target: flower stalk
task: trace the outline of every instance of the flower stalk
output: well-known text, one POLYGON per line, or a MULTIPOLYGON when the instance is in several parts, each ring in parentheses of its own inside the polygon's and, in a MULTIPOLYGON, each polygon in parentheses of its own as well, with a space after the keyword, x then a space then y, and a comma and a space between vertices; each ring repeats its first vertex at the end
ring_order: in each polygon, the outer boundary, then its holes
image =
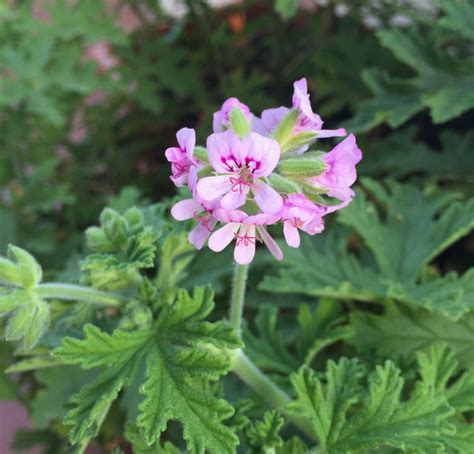
POLYGON ((246 285, 248 274, 248 265, 240 265, 236 263, 235 265, 233 279, 230 307, 230 322, 233 328, 235 329, 239 336, 241 336, 241 329, 245 296, 246 285))

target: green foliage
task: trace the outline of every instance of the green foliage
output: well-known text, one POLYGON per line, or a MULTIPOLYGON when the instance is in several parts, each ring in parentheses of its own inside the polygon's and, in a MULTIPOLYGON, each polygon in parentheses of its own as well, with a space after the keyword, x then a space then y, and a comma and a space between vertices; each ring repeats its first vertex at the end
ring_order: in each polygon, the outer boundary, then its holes
POLYGON ((381 357, 390 358, 397 360, 403 358, 413 358, 416 351, 428 348, 433 344, 442 341, 447 342, 454 351, 462 364, 468 366, 472 363, 472 345, 474 341, 474 317, 472 312, 456 322, 439 315, 422 310, 413 310, 399 307, 394 303, 386 302, 383 315, 377 315, 361 311, 353 311, 350 316, 351 325, 355 331, 351 341, 361 353, 376 354, 381 357))
POLYGON ((392 362, 388 361, 383 366, 379 366, 367 376, 367 387, 361 386, 364 369, 357 361, 343 358, 337 363, 330 361, 324 379, 319 379, 309 368, 302 368, 292 379, 297 396, 296 400, 289 404, 288 409, 292 414, 302 416, 311 422, 323 450, 328 453, 347 452, 389 446, 408 452, 424 453, 430 450, 441 453, 449 437, 456 438, 454 426, 448 422, 454 410, 449 406, 443 393, 436 392, 429 380, 425 382, 426 374, 416 384, 409 398, 402 400, 402 392, 405 380, 400 376, 401 372, 392 362))
POLYGON ((156 230, 145 224, 144 216, 138 208, 130 208, 122 215, 107 207, 100 216, 101 227, 91 227, 86 231, 87 245, 95 253, 88 256, 82 263, 82 268, 86 273, 85 281, 91 283, 94 287, 108 289, 117 289, 128 285, 128 281, 136 279, 138 270, 145 268, 152 268, 155 263, 158 236, 156 230))
POLYGON ((465 49, 472 45, 474 37, 472 33, 472 18, 474 14, 474 5, 468 0, 457 0, 452 2, 436 1, 445 14, 437 22, 427 27, 420 26, 407 30, 391 28, 379 31, 377 35, 382 45, 389 49, 399 61, 410 67, 415 75, 411 77, 399 77, 390 75, 380 69, 365 70, 363 74, 364 80, 374 94, 374 98, 361 103, 359 112, 348 127, 354 130, 366 130, 385 122, 392 128, 397 128, 423 109, 428 108, 434 123, 444 123, 455 118, 474 107, 474 98, 470 89, 474 82, 473 74, 474 62, 471 54, 465 55, 465 49))
POLYGON ((22 345, 25 350, 31 349, 38 341, 49 327, 50 321, 50 306, 37 294, 36 289, 42 278, 42 269, 33 256, 23 249, 10 245, 8 249, 8 258, 0 258, 0 281, 8 286, 0 288, 0 317, 8 317, 4 333, 4 338, 9 341, 22 340, 22 345))
POLYGON ((158 307, 154 324, 149 330, 128 332, 117 330, 111 335, 93 326, 86 326, 83 340, 68 338, 53 354, 66 364, 77 364, 86 369, 100 366, 105 368, 93 382, 83 387, 71 400, 73 407, 66 416, 65 423, 72 426, 70 437, 72 444, 96 434, 108 409, 122 388, 134 382, 141 364, 146 363, 145 380, 138 386, 143 399, 139 406, 137 424, 147 443, 154 443, 171 419, 181 421, 188 448, 194 452, 232 452, 237 440, 233 432, 221 422, 233 414, 232 408, 227 402, 214 396, 209 388, 209 383, 217 379, 230 369, 230 357, 223 348, 235 348, 239 346, 239 342, 232 329, 223 322, 205 322, 213 307, 212 293, 209 289, 197 288, 192 297, 186 291, 180 291, 176 301, 171 304, 165 303, 158 307))
POLYGON ((262 306, 255 321, 257 336, 248 331, 243 334, 247 352, 261 369, 284 375, 289 375, 302 365, 311 365, 322 350, 333 344, 349 338, 353 331, 347 326, 342 326, 343 318, 337 305, 328 300, 321 300, 314 312, 308 304, 299 305, 297 316, 298 322, 297 339, 290 333, 282 333, 277 324, 278 309, 273 306, 267 305, 262 306), (297 354, 290 350, 290 346, 294 344, 296 348, 297 354))
POLYGON ((265 413, 262 421, 258 421, 246 428, 245 433, 250 445, 252 448, 251 452, 268 452, 268 451, 283 446, 283 441, 279 434, 280 431, 284 423, 284 419, 279 415, 277 411, 270 411, 265 413))
POLYGON ((454 201, 458 195, 454 193, 433 191, 432 187, 422 191, 413 186, 388 182, 389 191, 379 183, 365 178, 364 184, 376 202, 370 200, 361 191, 348 208, 339 214, 339 221, 355 230, 371 253, 373 260, 358 261, 354 255, 347 252, 345 244, 329 234, 323 239, 318 238, 313 242, 323 248, 318 254, 311 253, 311 240, 307 239, 304 247, 289 253, 279 278, 267 276, 260 287, 268 291, 286 293, 300 293, 308 295, 357 300, 367 302, 380 302, 391 298, 411 306, 424 308, 456 320, 473 308, 472 269, 460 277, 454 272, 438 278, 434 272, 426 272, 428 264, 444 250, 457 240, 471 231, 474 225, 474 198, 463 203, 454 201))

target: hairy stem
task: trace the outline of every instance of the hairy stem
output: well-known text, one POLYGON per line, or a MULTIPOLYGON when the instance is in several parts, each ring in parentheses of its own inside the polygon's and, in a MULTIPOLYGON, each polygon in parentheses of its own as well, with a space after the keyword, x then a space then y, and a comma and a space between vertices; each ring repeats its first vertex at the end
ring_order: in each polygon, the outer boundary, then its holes
POLYGON ((230 307, 230 322, 240 337, 245 296, 246 284, 248 273, 248 265, 240 265, 236 263, 235 265, 233 279, 230 307))
POLYGON ((50 283, 48 284, 40 284, 36 289, 37 294, 44 299, 54 299, 80 301, 99 305, 112 306, 120 306, 125 301, 124 298, 116 294, 101 291, 91 288, 82 286, 59 283, 50 283))
POLYGON ((245 354, 242 350, 238 350, 233 359, 233 372, 253 390, 256 394, 260 396, 269 404, 274 408, 279 410, 296 426, 311 439, 314 439, 314 432, 310 423, 306 420, 289 415, 285 410, 285 407, 292 399, 265 375, 245 354))

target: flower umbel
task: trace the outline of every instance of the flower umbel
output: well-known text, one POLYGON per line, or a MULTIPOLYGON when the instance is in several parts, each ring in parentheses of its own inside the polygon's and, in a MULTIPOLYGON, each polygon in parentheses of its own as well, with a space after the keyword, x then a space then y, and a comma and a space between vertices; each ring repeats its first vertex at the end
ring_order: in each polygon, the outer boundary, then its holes
POLYGON ((263 242, 275 258, 281 260, 283 255, 278 245, 268 232, 265 226, 282 225, 284 238, 290 247, 300 247, 300 230, 310 235, 321 233, 324 229, 324 216, 348 205, 355 194, 351 188, 356 179, 356 166, 363 156, 351 134, 329 152, 311 151, 310 146, 316 139, 346 136, 345 129, 323 130, 321 117, 312 110, 305 78, 294 83, 292 108, 281 107, 265 110, 259 118, 252 114, 247 106, 234 98, 228 99, 214 116, 213 133, 207 139, 206 148, 196 147, 194 129, 182 128, 177 135, 179 146, 166 150, 166 157, 172 164, 172 180, 178 186, 188 186, 193 197, 177 203, 172 210, 173 217, 178 220, 196 219, 197 224, 189 234, 189 241, 199 250, 207 243, 210 249, 219 253, 235 240, 234 258, 238 264, 248 264, 254 259, 257 242, 263 242))

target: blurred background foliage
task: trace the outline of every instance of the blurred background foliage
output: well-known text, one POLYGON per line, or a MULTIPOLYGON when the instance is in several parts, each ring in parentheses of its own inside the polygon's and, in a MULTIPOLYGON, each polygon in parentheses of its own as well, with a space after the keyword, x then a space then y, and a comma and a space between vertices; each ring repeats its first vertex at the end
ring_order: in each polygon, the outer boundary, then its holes
POLYGON ((202 134, 210 128, 212 114, 226 97, 237 96, 257 112, 274 104, 287 104, 292 81, 304 75, 309 78, 315 106, 329 125, 343 125, 359 134, 366 156, 362 168, 365 175, 440 181, 468 191, 473 172, 470 152, 474 138, 464 134, 472 121, 472 41, 469 15, 455 9, 470 7, 466 2, 425 2, 417 8, 407 1, 351 2, 245 0, 224 8, 213 8, 204 1, 182 1, 183 15, 172 17, 178 2, 164 10, 156 1, 67 2, 52 0, 4 2, 0 10, 0 130, 1 250, 9 241, 25 246, 52 268, 59 268, 82 241, 79 233, 96 219, 101 208, 126 185, 131 204, 140 196, 156 201, 172 193, 163 151, 173 142, 176 129, 184 125, 196 128, 202 134))
MULTIPOLYGON (((450 344, 463 363, 473 366, 466 349, 472 339, 472 311, 474 307, 472 276, 474 241, 472 233, 474 182, 474 31, 474 3, 470 0, 245 0, 210 4, 204 0, 168 1, 144 0, 62 1, 3 0, 0 4, 0 252, 10 243, 18 244, 37 256, 48 276, 74 282, 79 278, 77 259, 86 253, 84 229, 95 224, 104 205, 122 213, 131 206, 160 202, 175 194, 163 150, 175 143, 175 132, 182 126, 195 127, 202 142, 211 127, 212 114, 228 96, 237 96, 256 113, 275 105, 288 105, 294 79, 308 77, 314 109, 322 115, 328 128, 343 127, 356 134, 365 158, 358 169, 365 190, 327 235, 305 240, 307 247, 290 252, 282 267, 265 256, 258 256, 250 283, 249 309, 257 313, 255 301, 270 301, 285 310, 300 301, 349 300, 350 322, 340 332, 332 328, 345 319, 338 308, 320 323, 317 334, 325 343, 325 328, 332 332, 328 344, 352 337, 341 352, 356 351, 363 357, 373 350, 381 357, 405 358, 420 346, 408 336, 418 327, 428 343, 447 333, 463 333, 458 344, 450 344), (409 249, 417 257, 407 265, 398 255, 409 249), (367 303, 387 302, 386 311, 367 309, 367 303), (324 263, 304 253, 317 250, 324 263)), ((225 291, 232 262, 227 254, 214 255, 205 250, 196 255, 185 242, 185 227, 169 222, 166 204, 145 209, 148 225, 176 234, 167 241, 160 237, 161 257, 167 257, 176 283, 188 287, 212 281, 219 295, 225 291)), ((275 342, 276 309, 263 309, 257 319, 257 334, 246 333, 248 346, 263 369, 270 364, 275 342)), ((298 327, 283 321, 282 331, 291 339, 298 327)), ((58 442, 57 432, 49 433, 51 446, 58 442)), ((0 360, 6 362, 11 350, 4 348, 0 360)), ((12 386, 8 379, 0 388, 12 386)))

